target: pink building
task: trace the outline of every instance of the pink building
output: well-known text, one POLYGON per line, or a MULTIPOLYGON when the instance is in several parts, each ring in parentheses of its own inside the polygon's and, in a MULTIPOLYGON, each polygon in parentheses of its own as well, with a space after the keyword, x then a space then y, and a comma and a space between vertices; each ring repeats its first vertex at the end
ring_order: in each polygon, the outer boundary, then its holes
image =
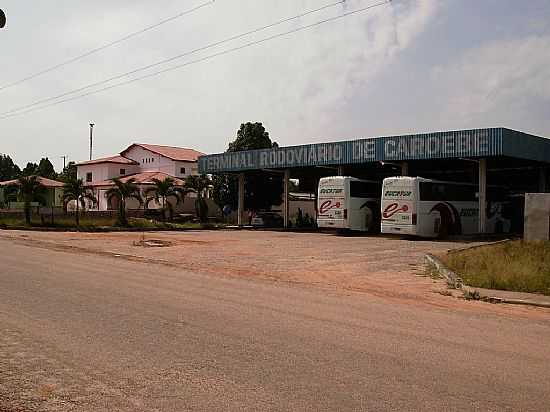
MULTIPOLYGON (((156 145, 135 143, 123 151, 119 155, 82 162, 77 164, 77 177, 93 188, 98 202, 92 210, 114 210, 116 206, 109 203, 105 196, 105 192, 113 185, 111 179, 116 178, 123 178, 124 181, 133 177, 143 192, 152 187, 154 178, 162 180, 167 177, 175 178, 177 184, 184 184, 185 177, 198 174, 198 158, 204 154, 193 149, 156 145)), ((136 208, 140 205, 129 204, 128 209, 136 208)), ((150 204, 151 209, 159 205, 150 204)))

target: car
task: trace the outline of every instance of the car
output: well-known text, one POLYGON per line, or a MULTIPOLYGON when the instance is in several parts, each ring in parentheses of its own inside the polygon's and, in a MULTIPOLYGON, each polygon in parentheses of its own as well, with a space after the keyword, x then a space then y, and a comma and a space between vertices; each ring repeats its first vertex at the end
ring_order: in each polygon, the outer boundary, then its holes
POLYGON ((284 221, 282 217, 279 213, 271 211, 266 211, 262 212, 257 212, 253 217, 251 222, 252 226, 259 227, 281 227, 284 225, 284 221))

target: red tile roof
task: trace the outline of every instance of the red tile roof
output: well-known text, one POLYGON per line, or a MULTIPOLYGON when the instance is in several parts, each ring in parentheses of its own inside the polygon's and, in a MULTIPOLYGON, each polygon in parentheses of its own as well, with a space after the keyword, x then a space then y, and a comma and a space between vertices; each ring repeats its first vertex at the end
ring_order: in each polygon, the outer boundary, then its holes
MULTIPOLYGON (((179 185, 183 185, 185 181, 170 175, 163 172, 155 171, 150 171, 136 174, 128 175, 120 178, 121 182, 126 182, 132 178, 135 179, 135 184, 150 185, 154 184, 153 179, 163 180, 168 177, 174 179, 174 184, 179 185)), ((110 179, 108 180, 100 181, 89 183, 88 182, 87 186, 109 186, 109 187, 113 185, 113 181, 110 179)))
POLYGON ((117 156, 113 156, 104 158, 95 159, 88 161, 77 163, 77 166, 89 165, 107 163, 124 164, 139 165, 139 163, 130 159, 124 157, 120 155, 115 155, 117 156))
MULTIPOLYGON (((43 186, 48 187, 63 187, 65 183, 42 177, 38 176, 38 180, 43 186)), ((19 184, 17 179, 13 180, 1 182, 0 181, 0 186, 6 186, 15 185, 19 184)))
POLYGON ((188 161, 193 162, 197 161, 199 157, 204 155, 204 153, 197 151, 193 149, 177 147, 159 145, 149 144, 144 144, 134 143, 121 153, 122 156, 132 148, 132 147, 137 146, 163 156, 172 160, 179 161, 188 161))

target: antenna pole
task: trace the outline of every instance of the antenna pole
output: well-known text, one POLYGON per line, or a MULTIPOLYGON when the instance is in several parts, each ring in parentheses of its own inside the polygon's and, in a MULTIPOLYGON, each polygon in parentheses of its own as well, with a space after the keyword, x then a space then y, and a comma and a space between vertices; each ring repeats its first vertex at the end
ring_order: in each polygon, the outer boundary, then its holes
POLYGON ((89 156, 89 160, 92 160, 93 148, 93 131, 94 123, 90 123, 90 141, 89 156))

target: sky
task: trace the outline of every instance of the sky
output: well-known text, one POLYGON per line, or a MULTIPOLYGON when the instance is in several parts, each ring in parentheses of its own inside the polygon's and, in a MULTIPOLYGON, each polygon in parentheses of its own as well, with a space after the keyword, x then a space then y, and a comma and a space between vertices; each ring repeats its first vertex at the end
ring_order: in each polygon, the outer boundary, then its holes
MULTIPOLYGON (((60 171, 64 155, 77 162, 88 159, 89 123, 94 123, 94 158, 118 153, 134 142, 190 147, 206 153, 224 152, 242 122, 262 122, 273 140, 283 145, 345 140, 385 135, 486 127, 509 127, 550 138, 550 0, 393 0, 388 4, 231 53, 199 62, 153 77, 74 100, 0 120, 0 152, 10 155, 20 166, 47 156, 60 171)), ((0 90, 0 113, 94 83, 338 1, 326 0, 216 0, 194 12, 75 62, 13 87, 0 90)), ((69 0, 45 1, 0 0, 0 6, 7 15, 7 26, 0 30, 0 88, 13 82, 209 1, 205 0, 97 0, 90 2, 69 0)), ((140 73, 144 74, 187 62, 375 4, 382 0, 347 0, 341 4, 140 73)))

